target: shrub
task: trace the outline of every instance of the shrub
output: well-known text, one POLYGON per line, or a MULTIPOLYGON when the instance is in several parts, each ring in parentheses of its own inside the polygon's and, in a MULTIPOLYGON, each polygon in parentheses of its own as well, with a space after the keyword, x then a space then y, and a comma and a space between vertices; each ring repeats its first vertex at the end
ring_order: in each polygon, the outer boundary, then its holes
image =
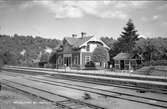
POLYGON ((151 62, 147 61, 142 65, 147 66, 153 65, 151 66, 156 66, 160 65, 165 66, 167 65, 167 60, 158 60, 154 61, 152 60, 151 62))
POLYGON ((86 67, 95 67, 95 65, 93 61, 90 61, 86 63, 85 66, 86 67))
POLYGON ((151 65, 155 66, 160 65, 167 65, 167 60, 156 60, 158 61, 153 61, 152 60, 151 65))
POLYGON ((85 68, 88 70, 91 70, 96 69, 95 63, 92 61, 90 61, 85 64, 85 68))
POLYGON ((3 64, 12 65, 16 65, 17 64, 16 55, 14 53, 7 51, 3 52, 0 52, 0 59, 1 57, 0 61, 2 61, 0 63, 3 64))
POLYGON ((0 57, 0 71, 3 65, 4 64, 2 59, 0 57))
POLYGON ((91 59, 93 62, 105 62, 109 61, 109 55, 108 50, 104 47, 100 46, 96 48, 95 49, 93 52, 91 59))
POLYGON ((136 70, 138 71, 134 71, 138 74, 149 75, 151 75, 152 71, 156 68, 153 66, 144 66, 146 67, 141 67, 143 68, 136 70))

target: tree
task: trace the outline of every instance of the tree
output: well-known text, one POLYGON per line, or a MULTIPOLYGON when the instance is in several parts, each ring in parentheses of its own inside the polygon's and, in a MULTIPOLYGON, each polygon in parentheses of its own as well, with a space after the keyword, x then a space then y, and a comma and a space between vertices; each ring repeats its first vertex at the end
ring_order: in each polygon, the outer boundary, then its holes
POLYGON ((121 51, 120 47, 118 43, 120 42, 116 41, 113 43, 113 47, 109 50, 110 60, 109 64, 112 64, 114 67, 114 62, 113 57, 117 55, 117 54, 121 52, 121 51))
POLYGON ((109 55, 108 50, 104 47, 100 46, 96 48, 95 49, 93 52, 91 59, 93 62, 105 62, 109 61, 109 55))
POLYGON ((42 53, 41 57, 40 58, 40 62, 48 62, 49 60, 49 54, 47 53, 42 53))
POLYGON ((49 59, 49 63, 53 64, 57 64, 56 63, 58 56, 57 51, 54 51, 50 54, 49 59))
POLYGON ((118 38, 118 46, 120 47, 120 51, 130 53, 132 52, 136 42, 138 39, 139 34, 138 36, 137 31, 138 30, 136 30, 134 25, 131 19, 130 18, 126 25, 127 26, 123 28, 124 30, 120 36, 122 36, 118 38))
POLYGON ((0 72, 1 70, 1 69, 4 63, 3 58, 3 56, 1 52, 0 54, 0 72))
POLYGON ((42 53, 41 57, 40 58, 39 67, 43 68, 45 64, 47 64, 49 60, 49 54, 47 53, 42 53))
POLYGON ((6 52, 1 52, 0 54, 1 60, 0 58, 1 64, 14 65, 17 63, 16 60, 16 56, 12 53, 8 51, 4 51, 6 52))
POLYGON ((163 47, 161 47, 161 55, 162 57, 161 58, 165 60, 167 60, 167 48, 163 47))
POLYGON ((155 52, 155 50, 156 50, 154 45, 152 44, 150 40, 148 40, 146 45, 145 46, 144 56, 146 57, 146 61, 147 60, 150 62, 153 58, 153 52, 155 52))
POLYGON ((144 60, 149 62, 153 60, 156 61, 154 60, 159 60, 163 59, 164 54, 165 46, 163 46, 163 42, 158 40, 157 38, 147 39, 143 39, 145 38, 138 40, 136 43, 134 50, 136 53, 143 55, 144 60))

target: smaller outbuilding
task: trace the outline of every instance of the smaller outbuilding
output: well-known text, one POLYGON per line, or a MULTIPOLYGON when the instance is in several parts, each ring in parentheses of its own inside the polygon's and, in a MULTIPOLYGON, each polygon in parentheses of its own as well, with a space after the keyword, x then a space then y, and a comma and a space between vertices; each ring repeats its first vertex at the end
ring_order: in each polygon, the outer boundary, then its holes
POLYGON ((142 64, 143 60, 142 56, 141 56, 137 54, 124 53, 121 53, 117 54, 114 58, 113 56, 114 62, 115 70, 135 70, 136 69, 142 64))

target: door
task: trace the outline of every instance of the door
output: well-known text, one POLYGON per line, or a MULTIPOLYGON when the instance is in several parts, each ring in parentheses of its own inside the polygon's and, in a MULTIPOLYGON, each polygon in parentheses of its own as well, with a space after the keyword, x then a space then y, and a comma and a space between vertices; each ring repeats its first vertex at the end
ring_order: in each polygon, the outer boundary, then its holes
POLYGON ((120 69, 123 70, 124 70, 125 64, 124 65, 124 60, 120 60, 120 69))
POLYGON ((71 66, 71 57, 65 57, 64 60, 64 64, 66 64, 66 66, 71 66))

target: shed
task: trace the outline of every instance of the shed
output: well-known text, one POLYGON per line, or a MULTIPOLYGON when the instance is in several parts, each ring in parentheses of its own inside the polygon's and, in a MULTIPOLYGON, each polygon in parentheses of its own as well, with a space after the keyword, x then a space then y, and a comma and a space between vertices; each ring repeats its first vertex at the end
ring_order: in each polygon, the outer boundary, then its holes
POLYGON ((121 53, 117 54, 114 58, 113 56, 114 61, 115 69, 120 70, 128 70, 135 69, 142 64, 142 60, 143 60, 142 56, 141 56, 137 54, 124 53, 121 53))

